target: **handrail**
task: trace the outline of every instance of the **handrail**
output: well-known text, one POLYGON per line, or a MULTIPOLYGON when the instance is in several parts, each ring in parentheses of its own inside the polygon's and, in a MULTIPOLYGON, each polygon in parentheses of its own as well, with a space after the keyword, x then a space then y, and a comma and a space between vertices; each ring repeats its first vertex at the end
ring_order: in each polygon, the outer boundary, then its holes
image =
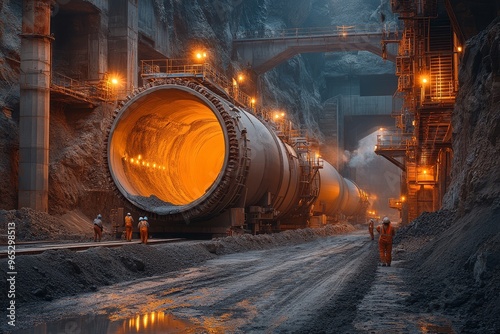
POLYGON ((59 91, 64 94, 72 96, 77 98, 84 99, 90 101, 96 100, 101 101, 109 101, 112 97, 112 93, 109 87, 103 87, 83 81, 79 81, 69 77, 57 72, 52 72, 51 79, 51 89, 54 91, 59 91))
POLYGON ((206 63, 191 64, 188 59, 156 59, 152 60, 141 60, 141 76, 146 79, 155 79, 165 77, 185 77, 189 76, 207 80, 216 85, 223 91, 236 101, 245 106, 253 108, 252 98, 241 90, 238 86, 234 86, 232 82, 223 74, 210 64, 205 62, 206 63))
POLYGON ((387 36, 399 36, 400 31, 397 26, 391 25, 382 26, 379 24, 375 24, 371 25, 364 25, 360 26, 350 25, 331 26, 323 27, 293 28, 274 30, 247 30, 238 33, 235 41, 247 39, 268 39, 283 38, 302 37, 325 36, 331 36, 346 37, 350 35, 360 35, 383 34, 387 36))
POLYGON ((400 133, 398 134, 391 134, 377 135, 377 150, 382 149, 405 149, 411 144, 413 140, 412 138, 412 134, 404 133, 400 133))

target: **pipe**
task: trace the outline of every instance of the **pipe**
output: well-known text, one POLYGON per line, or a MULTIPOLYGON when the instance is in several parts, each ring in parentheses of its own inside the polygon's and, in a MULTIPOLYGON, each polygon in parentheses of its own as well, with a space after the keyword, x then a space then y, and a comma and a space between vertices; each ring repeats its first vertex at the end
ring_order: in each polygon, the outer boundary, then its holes
MULTIPOLYGON (((108 165, 111 177, 119 191, 130 203, 144 211, 160 215, 173 222, 201 220, 219 216, 230 208, 245 208, 245 213, 258 212, 278 220, 293 211, 301 200, 301 180, 304 157, 296 152, 293 147, 281 140, 269 124, 217 95, 205 87, 195 83, 179 79, 169 79, 148 84, 135 93, 115 111, 115 119, 110 129, 107 148, 108 165)), ((331 213, 340 208, 341 200, 331 190, 328 196, 333 196, 331 213)), ((336 171, 330 166, 327 175, 336 171)), ((337 172, 335 177, 341 179, 337 172)))
POLYGON ((354 182, 346 178, 343 178, 332 165, 325 161, 322 169, 320 169, 320 189, 319 194, 314 204, 314 212, 317 214, 324 214, 328 216, 333 216, 339 213, 349 216, 356 214, 362 206, 364 197, 361 190, 359 188, 354 182))

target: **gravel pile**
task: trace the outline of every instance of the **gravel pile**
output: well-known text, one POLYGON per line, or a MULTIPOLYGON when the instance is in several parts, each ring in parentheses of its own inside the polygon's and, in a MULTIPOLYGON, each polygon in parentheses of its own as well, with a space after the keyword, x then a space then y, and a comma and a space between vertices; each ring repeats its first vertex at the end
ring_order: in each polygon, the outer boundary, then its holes
POLYGON ((485 333, 500 333, 500 319, 497 314, 500 309, 500 223, 500 208, 498 204, 493 207, 477 207, 467 214, 458 217, 446 210, 423 214, 409 225, 400 229, 395 239, 394 252, 394 260, 402 262, 402 266, 408 268, 405 285, 410 294, 406 299, 406 306, 417 312, 430 313, 439 312, 448 316, 461 325, 460 332, 485 333))
POLYGON ((399 228, 394 239, 394 249, 396 254, 400 254, 407 262, 418 256, 418 251, 452 225, 455 219, 454 214, 448 210, 442 210, 440 211, 431 213, 425 212, 422 214, 408 225, 399 228))

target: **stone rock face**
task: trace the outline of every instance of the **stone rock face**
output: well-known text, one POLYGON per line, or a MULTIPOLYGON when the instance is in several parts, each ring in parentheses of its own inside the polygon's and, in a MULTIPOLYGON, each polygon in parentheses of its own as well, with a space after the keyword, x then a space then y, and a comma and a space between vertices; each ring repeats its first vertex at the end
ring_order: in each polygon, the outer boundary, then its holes
POLYGON ((500 83, 500 19, 496 19, 489 28, 467 42, 460 72, 460 88, 452 118, 453 132, 453 144, 454 156, 452 172, 452 184, 444 202, 444 208, 457 208, 460 213, 468 212, 477 205, 486 206, 497 203, 500 197, 500 138, 500 83))
POLYGON ((18 175, 19 138, 18 129, 18 125, 11 119, 10 119, 0 112, 0 208, 12 208, 17 207, 18 175))
POLYGON ((0 208, 17 208, 17 199, 18 183, 17 179, 18 171, 19 142, 18 127, 18 121, 16 115, 15 110, 19 108, 19 86, 18 82, 19 72, 19 54, 21 21, 20 17, 21 9, 20 3, 8 4, 7 0, 0 3, 0 38, 0 208))
MULTIPOLYGON (((107 173, 105 166, 105 136, 112 120, 111 113, 113 106, 104 104, 90 112, 85 111, 57 109, 53 108, 51 114, 50 142, 51 144, 49 178, 49 200, 50 204, 49 213, 56 214, 62 214, 69 210, 77 208, 80 204, 80 198, 84 196, 86 192, 96 190, 101 191, 110 190, 110 184, 106 181, 107 173)), ((96 215, 95 211, 88 214, 96 215)))

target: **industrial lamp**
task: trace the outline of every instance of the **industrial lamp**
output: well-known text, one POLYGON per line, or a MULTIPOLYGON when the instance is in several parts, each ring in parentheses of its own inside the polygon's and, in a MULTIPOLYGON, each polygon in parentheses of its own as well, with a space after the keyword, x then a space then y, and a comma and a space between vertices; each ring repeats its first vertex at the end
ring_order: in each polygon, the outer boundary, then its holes
POLYGON ((204 62, 207 57, 207 52, 202 50, 198 50, 197 52, 196 50, 194 57, 197 62, 204 62))

